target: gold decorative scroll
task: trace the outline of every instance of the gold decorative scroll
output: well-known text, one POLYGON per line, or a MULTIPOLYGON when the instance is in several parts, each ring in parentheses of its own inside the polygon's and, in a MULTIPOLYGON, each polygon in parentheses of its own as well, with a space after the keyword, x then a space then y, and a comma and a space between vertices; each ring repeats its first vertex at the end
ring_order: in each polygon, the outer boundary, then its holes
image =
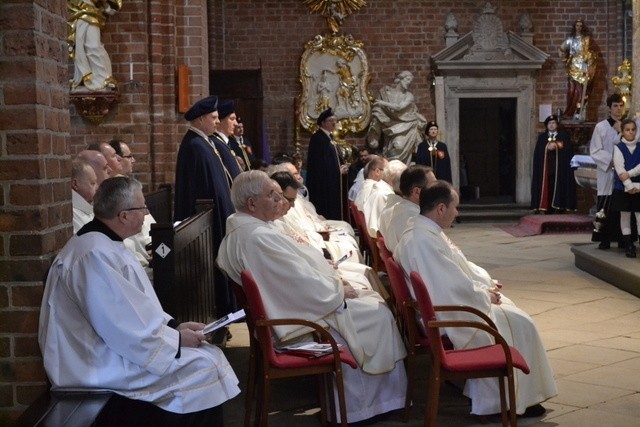
POLYGON ((332 34, 338 33, 343 20, 348 16, 354 13, 366 5, 366 0, 303 0, 303 3, 309 7, 312 13, 319 13, 327 19, 327 23, 332 34))
POLYGON ((316 119, 322 111, 331 107, 338 120, 334 135, 339 142, 349 133, 357 133, 366 129, 370 121, 372 96, 368 93, 368 85, 371 78, 367 59, 363 49, 363 42, 355 41, 351 35, 340 35, 332 34, 324 36, 317 35, 305 44, 305 50, 300 61, 300 82, 302 86, 298 117, 300 125, 309 132, 317 130, 316 119))

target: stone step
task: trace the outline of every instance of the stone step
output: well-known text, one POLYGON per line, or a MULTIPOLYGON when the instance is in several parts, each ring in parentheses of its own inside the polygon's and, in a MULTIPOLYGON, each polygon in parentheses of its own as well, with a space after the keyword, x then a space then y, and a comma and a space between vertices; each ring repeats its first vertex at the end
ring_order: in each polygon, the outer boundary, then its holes
POLYGON ((520 205, 512 203, 496 204, 463 203, 459 207, 459 218, 461 222, 517 222, 523 217, 532 213, 528 206, 520 205))

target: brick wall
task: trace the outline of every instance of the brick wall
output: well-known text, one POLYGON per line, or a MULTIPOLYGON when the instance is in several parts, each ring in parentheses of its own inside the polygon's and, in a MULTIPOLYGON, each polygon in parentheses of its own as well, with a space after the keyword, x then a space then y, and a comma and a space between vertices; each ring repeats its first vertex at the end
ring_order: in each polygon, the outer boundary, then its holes
POLYGON ((145 184, 146 189, 155 188, 160 184, 173 182, 177 148, 186 129, 186 124, 177 110, 177 68, 179 64, 188 64, 190 72, 190 98, 192 103, 208 94, 208 72, 209 66, 207 53, 206 0, 183 2, 169 2, 162 0, 137 1, 126 1, 122 9, 110 18, 102 33, 102 40, 111 58, 114 78, 119 82, 120 101, 98 127, 79 116, 73 107, 71 113, 71 151, 74 155, 92 141, 107 141, 116 137, 129 144, 135 156, 134 176, 145 184))
MULTIPOLYGON (((328 33, 325 19, 316 14, 310 14, 309 10, 300 0, 209 0, 211 20, 214 25, 210 34, 210 57, 212 69, 248 69, 263 68, 265 121, 272 152, 293 150, 293 130, 292 112, 293 98, 301 92, 298 80, 298 67, 304 44, 315 35, 328 33)), ((369 88, 375 98, 381 86, 391 83, 395 74, 405 68, 415 75, 412 89, 420 111, 429 119, 435 117, 433 94, 429 89, 430 57, 444 48, 445 18, 450 11, 457 17, 459 35, 469 33, 485 2, 476 0, 436 1, 397 0, 391 1, 372 0, 361 10, 344 21, 342 31, 364 42, 372 76, 369 88)), ((574 20, 582 15, 593 32, 595 45, 598 50, 598 69, 587 118, 594 121, 605 115, 604 100, 612 88, 610 79, 622 59, 622 22, 620 2, 595 0, 492 0, 492 4, 497 7, 496 14, 502 21, 505 31, 519 32, 519 18, 525 12, 532 18, 535 45, 552 56, 539 73, 536 104, 552 104, 554 109, 565 107, 567 82, 564 66, 557 56, 558 48, 567 35, 574 20)), ((362 134, 353 141, 363 143, 362 134)), ((305 146, 309 135, 303 135, 305 146)))
MULTIPOLYGON (((120 102, 98 127, 79 117, 73 107, 69 108, 67 82, 72 74, 70 61, 66 56, 66 0, 3 0, 0 4, 0 207, 0 414, 0 425, 8 424, 46 385, 37 343, 37 321, 42 289, 41 279, 50 260, 71 235, 71 212, 69 187, 70 157, 90 142, 118 137, 131 144, 136 157, 136 176, 149 187, 173 181, 175 156, 186 125, 177 110, 176 68, 180 63, 189 65, 191 103, 209 94, 209 69, 263 69, 265 122, 272 152, 293 149, 292 99, 299 94, 298 69, 304 43, 315 35, 328 32, 324 18, 310 13, 300 0, 195 0, 176 2, 161 0, 131 0, 106 24, 101 37, 112 59, 114 76, 120 83, 120 102)), ((484 1, 470 0, 421 2, 416 0, 370 0, 364 9, 344 21, 343 31, 364 42, 372 73, 369 90, 373 95, 399 71, 408 68, 416 77, 412 88, 421 112, 430 119, 435 115, 428 79, 430 56, 444 48, 444 18, 450 10, 457 16, 461 36, 470 31, 484 1)), ((599 52, 598 73, 588 117, 594 120, 604 115, 603 101, 611 87, 609 80, 622 58, 620 1, 581 0, 493 0, 505 29, 517 31, 520 14, 528 12, 534 22, 534 45, 553 56, 540 73, 535 102, 564 107, 566 85, 564 67, 555 54, 576 16, 584 14, 599 52)))
POLYGON ((71 235, 71 211, 69 186, 70 162, 67 148, 69 121, 67 90, 65 84, 67 70, 66 45, 65 0, 52 0, 36 4, 15 0, 5 0, 0 6, 0 186, 0 372, 0 425, 6 425, 47 386, 37 342, 38 317, 42 290, 42 279, 51 258, 71 235))

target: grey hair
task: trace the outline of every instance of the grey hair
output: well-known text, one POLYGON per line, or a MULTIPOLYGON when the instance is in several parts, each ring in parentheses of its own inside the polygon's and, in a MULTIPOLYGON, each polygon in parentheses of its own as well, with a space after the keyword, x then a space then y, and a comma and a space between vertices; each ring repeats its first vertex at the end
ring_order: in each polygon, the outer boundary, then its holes
POLYGON ((247 206, 247 202, 249 198, 255 198, 262 194, 265 185, 269 185, 272 181, 265 172, 257 170, 251 170, 240 174, 234 179, 231 190, 231 200, 236 210, 244 210, 247 206))
POLYGON ((97 190, 93 200, 93 208, 95 216, 102 219, 113 219, 123 210, 141 206, 134 206, 136 202, 136 192, 142 191, 142 186, 140 182, 133 178, 124 176, 119 176, 105 179, 100 185, 97 190))
POLYGON ((402 173, 407 167, 405 163, 399 160, 390 160, 383 172, 385 181, 391 184, 396 194, 401 194, 399 186, 400 181, 400 177, 402 173))
POLYGON ((267 167, 267 169, 266 173, 270 176, 277 172, 288 172, 289 170, 289 166, 287 165, 293 165, 292 163, 288 162, 284 162, 282 163, 276 164, 272 164, 267 167))
POLYGON ((72 179, 80 179, 86 177, 86 168, 90 168, 93 169, 90 163, 82 159, 77 158, 72 161, 72 166, 71 175, 72 179))

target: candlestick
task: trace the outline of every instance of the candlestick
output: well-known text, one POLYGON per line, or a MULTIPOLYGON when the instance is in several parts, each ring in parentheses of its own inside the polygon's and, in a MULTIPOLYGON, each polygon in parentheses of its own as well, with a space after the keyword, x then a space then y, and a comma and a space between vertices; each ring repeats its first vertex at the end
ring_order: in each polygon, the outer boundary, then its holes
POLYGON ((133 63, 130 63, 130 81, 133 81, 133 63))

